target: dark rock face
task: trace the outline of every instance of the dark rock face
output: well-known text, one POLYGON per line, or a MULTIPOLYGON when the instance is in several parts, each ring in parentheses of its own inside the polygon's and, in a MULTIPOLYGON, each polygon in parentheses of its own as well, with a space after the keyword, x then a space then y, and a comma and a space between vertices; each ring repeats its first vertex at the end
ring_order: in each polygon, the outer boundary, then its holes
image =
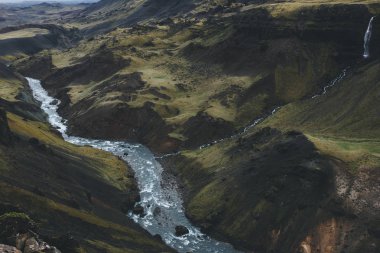
POLYGON ((7 119, 6 112, 0 108, 0 143, 4 145, 10 145, 12 141, 12 134, 9 128, 7 119))
POLYGON ((43 80, 44 86, 52 90, 58 90, 63 88, 70 84, 77 83, 87 83, 91 81, 100 81, 115 73, 130 63, 130 61, 123 58, 119 56, 115 55, 110 51, 106 49, 98 51, 95 55, 89 56, 81 60, 82 62, 75 65, 60 69, 56 71, 47 77, 43 80))
POLYGON ((118 74, 114 76, 109 80, 104 82, 100 85, 98 86, 98 90, 103 93, 114 91, 117 91, 125 93, 129 93, 133 91, 135 91, 144 87, 145 83, 142 79, 141 77, 141 73, 137 72, 133 72, 135 73, 120 75, 118 74))
POLYGON ((175 236, 180 237, 185 235, 189 233, 189 230, 184 226, 183 226, 179 225, 181 226, 176 226, 175 229, 175 236))
POLYGON ((138 215, 141 217, 144 217, 145 216, 145 212, 143 207, 140 205, 136 205, 133 209, 133 214, 138 215))
MULTIPOLYGON (((132 108, 125 104, 120 104, 116 106, 110 106, 97 108, 89 110, 86 114, 78 116, 75 114, 68 115, 70 128, 69 131, 74 135, 86 137, 110 139, 121 139, 133 141, 138 141, 148 145, 153 149, 159 152, 169 152, 176 146, 174 141, 170 138, 167 135, 171 128, 167 126, 164 120, 152 109, 150 104, 146 103, 143 107, 137 108, 132 108)), ((78 103, 71 108, 70 111, 75 112, 79 108, 83 108, 88 107, 83 103, 89 103, 91 106, 91 101, 84 101, 78 103)))
POLYGON ((17 63, 13 67, 17 69, 18 72, 27 77, 31 77, 35 79, 42 80, 52 72, 54 67, 52 61, 52 57, 50 56, 32 56, 28 58, 27 59, 17 63))
POLYGON ((185 147, 195 148, 203 144, 208 143, 213 140, 223 138, 233 134, 234 129, 232 124, 222 119, 216 119, 204 112, 200 112, 195 116, 190 118, 183 126, 184 130, 184 135, 189 138, 184 144, 185 147))

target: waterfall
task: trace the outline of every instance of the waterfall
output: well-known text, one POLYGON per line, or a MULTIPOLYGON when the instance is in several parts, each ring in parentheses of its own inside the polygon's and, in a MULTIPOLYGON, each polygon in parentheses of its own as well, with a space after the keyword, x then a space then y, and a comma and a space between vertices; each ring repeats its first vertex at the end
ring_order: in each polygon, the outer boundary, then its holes
POLYGON ((368 27, 365 34, 364 39, 364 50, 363 57, 365 58, 369 58, 370 54, 370 42, 372 34, 372 27, 373 21, 375 17, 372 17, 369 22, 368 27))

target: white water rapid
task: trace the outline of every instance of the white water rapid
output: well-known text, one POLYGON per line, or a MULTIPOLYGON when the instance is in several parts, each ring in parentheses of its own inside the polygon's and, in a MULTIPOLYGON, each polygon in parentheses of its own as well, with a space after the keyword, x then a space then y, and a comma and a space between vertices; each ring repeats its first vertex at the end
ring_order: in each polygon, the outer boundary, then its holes
POLYGON ((372 33, 373 21, 375 17, 372 17, 369 22, 364 38, 364 50, 363 57, 365 58, 369 58, 370 56, 370 42, 372 35, 372 33))
POLYGON ((34 98, 41 103, 41 108, 48 116, 49 123, 58 130, 66 141, 76 145, 84 146, 87 145, 109 152, 120 157, 129 164, 134 171, 140 191, 141 201, 138 203, 144 208, 146 215, 143 217, 130 213, 128 216, 153 235, 159 234, 165 243, 181 253, 190 252, 209 253, 238 253, 230 244, 219 242, 201 233, 199 229, 191 225, 190 221, 186 217, 184 212, 182 200, 174 182, 162 183, 162 174, 163 168, 155 159, 152 153, 145 146, 138 144, 131 144, 124 142, 88 139, 79 137, 70 136, 66 133, 67 129, 66 121, 57 112, 60 101, 49 96, 47 92, 41 85, 40 81, 31 78, 27 78, 29 85, 32 90, 34 98), (175 227, 178 225, 184 226, 189 230, 189 234, 179 237, 175 237, 175 227))

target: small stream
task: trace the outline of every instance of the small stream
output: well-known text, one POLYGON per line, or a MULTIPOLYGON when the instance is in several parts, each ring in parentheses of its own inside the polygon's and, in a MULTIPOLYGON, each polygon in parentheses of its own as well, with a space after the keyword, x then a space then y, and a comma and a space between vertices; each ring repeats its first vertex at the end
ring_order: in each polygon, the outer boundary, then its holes
MULTIPOLYGON (((269 113, 267 113, 256 119, 250 124, 243 128, 242 130, 235 134, 227 137, 215 140, 209 143, 203 144, 197 148, 201 150, 216 144, 229 140, 238 138, 242 136, 257 125, 265 120, 271 116, 275 115, 282 107, 283 106, 277 106, 269 113)), ((340 72, 338 76, 331 81, 325 86, 323 88, 322 92, 316 94, 311 97, 311 99, 315 99, 324 95, 328 92, 328 90, 335 86, 343 79, 347 76, 347 73, 350 67, 347 67, 340 72)), ((162 159, 179 155, 183 152, 179 151, 178 152, 166 154, 161 156, 156 157, 156 159, 162 159)))
POLYGON ((160 235, 165 243, 181 253, 190 252, 194 252, 205 253, 210 252, 217 253, 235 253, 239 252, 229 244, 217 241, 200 232, 199 229, 191 225, 190 221, 186 218, 183 207, 183 203, 175 182, 167 182, 163 183, 162 176, 163 169, 149 149, 139 144, 132 144, 125 142, 89 139, 78 137, 70 136, 66 133, 67 129, 67 121, 60 116, 57 112, 60 101, 48 95, 47 91, 42 87, 40 81, 30 78, 26 78, 33 93, 33 97, 41 103, 41 108, 48 116, 49 123, 58 130, 66 141, 76 145, 83 146, 88 145, 111 153, 120 157, 129 164, 134 171, 135 175, 140 191, 141 200, 138 204, 144 208, 145 216, 136 215, 130 212, 128 216, 153 235, 160 235), (189 230, 188 234, 179 237, 175 236, 175 227, 179 225, 184 226, 189 230))

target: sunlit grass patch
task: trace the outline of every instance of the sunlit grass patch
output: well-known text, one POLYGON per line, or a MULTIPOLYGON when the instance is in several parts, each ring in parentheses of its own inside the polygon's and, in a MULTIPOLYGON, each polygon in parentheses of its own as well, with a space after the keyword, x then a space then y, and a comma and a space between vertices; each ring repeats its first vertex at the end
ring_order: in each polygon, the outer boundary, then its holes
POLYGON ((323 154, 335 157, 344 161, 348 163, 352 171, 355 172, 357 169, 370 167, 371 168, 380 166, 380 140, 340 138, 322 136, 306 135, 316 146, 323 154))
POLYGON ((57 133, 52 131, 49 125, 40 122, 25 120, 18 116, 8 112, 8 120, 11 131, 20 136, 22 136, 27 139, 32 138, 36 138, 42 143, 59 149, 67 155, 70 155, 74 158, 81 159, 87 159, 97 171, 105 181, 120 189, 124 189, 128 188, 133 184, 132 180, 126 177, 129 169, 128 169, 126 164, 115 156, 107 152, 89 147, 78 147, 63 140, 57 133), (123 181, 119 181, 122 177, 123 181))
POLYGON ((16 97, 19 93, 22 88, 22 84, 20 80, 12 79, 11 80, 7 79, 0 79, 0 98, 10 101, 17 101, 16 97))
POLYGON ((6 33, 0 33, 0 40, 12 39, 21 38, 29 38, 34 37, 38 35, 44 35, 49 33, 49 31, 45 29, 35 28, 26 28, 28 29, 23 29, 6 33))

